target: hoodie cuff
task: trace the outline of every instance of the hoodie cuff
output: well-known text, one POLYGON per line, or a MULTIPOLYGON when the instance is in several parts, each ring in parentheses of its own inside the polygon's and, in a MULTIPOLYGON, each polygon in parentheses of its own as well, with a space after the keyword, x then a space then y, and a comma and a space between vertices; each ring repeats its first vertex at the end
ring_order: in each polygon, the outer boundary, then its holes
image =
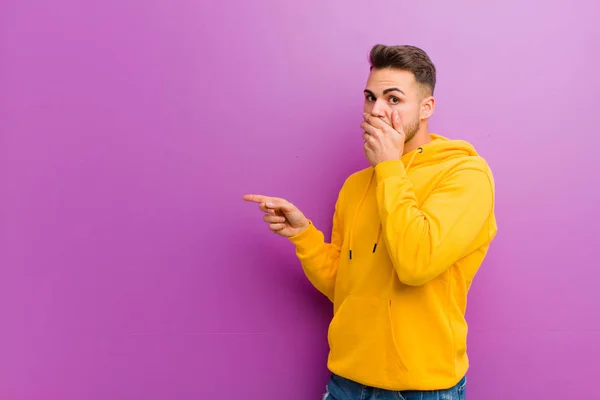
POLYGON ((407 176, 406 171, 404 165, 401 160, 389 160, 380 163, 375 166, 375 172, 377 183, 378 185, 386 179, 388 178, 395 177, 401 178, 407 176))
POLYGON ((309 225, 307 229, 300 233, 296 235, 292 236, 288 238, 296 247, 297 251, 301 253, 305 253, 307 251, 312 250, 317 246, 323 243, 324 238, 322 233, 313 225, 312 221, 309 220, 309 225))

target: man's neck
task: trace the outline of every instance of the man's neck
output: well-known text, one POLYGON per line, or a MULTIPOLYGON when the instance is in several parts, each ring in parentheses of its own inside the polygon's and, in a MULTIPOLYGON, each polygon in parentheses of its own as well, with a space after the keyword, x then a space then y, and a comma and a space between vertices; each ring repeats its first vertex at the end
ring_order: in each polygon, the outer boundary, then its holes
POLYGON ((426 128, 419 131, 410 141, 406 142, 403 151, 403 155, 408 153, 418 148, 419 147, 428 143, 432 140, 431 139, 427 128, 426 128))

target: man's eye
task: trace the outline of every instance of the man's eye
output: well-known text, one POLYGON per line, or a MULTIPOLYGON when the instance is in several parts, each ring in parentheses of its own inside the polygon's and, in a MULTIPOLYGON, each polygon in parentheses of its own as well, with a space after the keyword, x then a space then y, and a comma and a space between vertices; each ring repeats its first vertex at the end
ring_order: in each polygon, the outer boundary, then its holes
POLYGON ((395 97, 391 96, 393 97, 390 97, 389 102, 394 105, 399 104, 400 100, 399 98, 395 97))
POLYGON ((375 101, 375 100, 374 96, 370 95, 368 95, 365 97, 367 101, 371 102, 375 101))

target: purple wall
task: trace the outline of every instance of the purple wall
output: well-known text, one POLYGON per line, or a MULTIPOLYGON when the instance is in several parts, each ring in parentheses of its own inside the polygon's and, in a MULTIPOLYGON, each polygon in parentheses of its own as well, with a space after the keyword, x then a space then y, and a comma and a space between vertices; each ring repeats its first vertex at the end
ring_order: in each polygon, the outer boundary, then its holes
POLYGON ((531 2, 511 0, 492 5, 476 1, 455 3, 382 1, 378 2, 243 0, 223 2, 115 0, 91 2, 3 0, 0 9, 0 389, 1 399, 279 399, 302 400, 320 398, 326 379, 326 330, 332 307, 306 282, 289 242, 270 234, 257 210, 240 199, 248 191, 288 197, 328 233, 333 203, 344 177, 364 165, 359 127, 368 48, 375 43, 412 43, 426 48, 438 66, 437 110, 432 128, 443 135, 470 140, 491 163, 496 176, 499 235, 472 290, 469 305, 471 369, 469 399, 584 398, 595 390, 600 353, 600 280, 598 130, 599 55, 598 1, 583 1, 570 10, 569 1, 531 2))

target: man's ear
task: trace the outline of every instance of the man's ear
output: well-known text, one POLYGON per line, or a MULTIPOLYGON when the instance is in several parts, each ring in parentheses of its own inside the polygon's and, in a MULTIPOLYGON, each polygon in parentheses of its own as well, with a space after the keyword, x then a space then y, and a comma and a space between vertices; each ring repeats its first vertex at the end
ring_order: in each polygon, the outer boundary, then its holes
POLYGON ((433 114, 435 109, 435 100, 433 96, 428 96, 422 100, 420 110, 420 119, 426 119, 430 118, 433 114))

